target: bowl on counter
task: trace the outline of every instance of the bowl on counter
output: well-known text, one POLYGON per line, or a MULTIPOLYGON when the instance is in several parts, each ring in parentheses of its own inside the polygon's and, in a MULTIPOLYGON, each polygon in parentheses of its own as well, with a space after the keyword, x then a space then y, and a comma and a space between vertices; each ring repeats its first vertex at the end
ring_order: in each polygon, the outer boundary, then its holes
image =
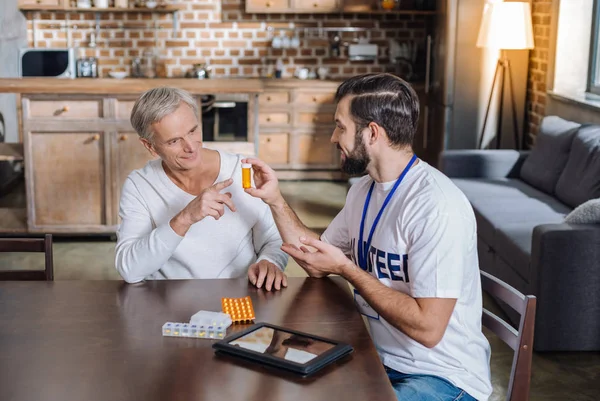
POLYGON ((107 74, 111 77, 117 79, 123 79, 127 77, 127 72, 123 71, 111 71, 107 74))

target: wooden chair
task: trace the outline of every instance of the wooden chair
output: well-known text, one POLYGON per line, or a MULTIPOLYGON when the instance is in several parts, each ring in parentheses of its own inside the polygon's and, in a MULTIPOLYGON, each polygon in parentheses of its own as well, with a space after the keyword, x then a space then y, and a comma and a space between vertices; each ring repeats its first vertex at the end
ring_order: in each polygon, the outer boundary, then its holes
POLYGON ((521 315, 518 331, 514 329, 511 325, 484 308, 483 310, 482 323, 515 351, 511 371, 506 401, 527 401, 529 397, 531 374, 534 328, 536 308, 536 297, 531 295, 525 296, 512 287, 488 273, 481 271, 482 289, 493 297, 507 304, 521 315))
POLYGON ((52 234, 46 234, 44 238, 0 238, 0 252, 43 252, 45 255, 45 270, 34 270, 0 271, 0 281, 12 280, 17 281, 24 280, 28 281, 39 280, 54 281, 53 269, 52 234))

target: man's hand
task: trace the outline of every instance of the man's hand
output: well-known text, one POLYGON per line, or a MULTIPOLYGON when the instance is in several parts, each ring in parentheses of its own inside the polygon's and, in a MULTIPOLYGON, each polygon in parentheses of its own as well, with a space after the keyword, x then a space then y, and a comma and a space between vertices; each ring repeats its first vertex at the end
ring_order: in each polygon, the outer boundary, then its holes
POLYGON ((257 188, 249 188, 244 190, 252 196, 262 199, 267 205, 272 206, 282 203, 283 199, 279 187, 277 178, 274 170, 261 160, 251 158, 242 160, 242 163, 248 163, 253 165, 254 181, 257 188))
POLYGON ((305 246, 299 248, 294 245, 284 244, 281 249, 294 258, 299 265, 312 277, 324 277, 330 274, 343 275, 345 269, 353 266, 351 260, 338 248, 317 239, 306 237, 301 237, 300 242, 305 245, 316 248, 314 253, 305 246))
POLYGON ((287 288, 287 276, 274 264, 266 260, 262 260, 250 266, 248 272, 248 278, 250 282, 258 288, 261 288, 264 283, 264 287, 268 292, 273 288, 276 290, 280 290, 282 286, 287 288))
POLYGON ((225 205, 233 212, 237 210, 231 198, 231 193, 219 193, 233 183, 232 178, 218 183, 217 183, 203 191, 199 196, 194 199, 178 214, 171 220, 171 226, 178 235, 183 236, 189 229, 191 225, 209 216, 213 217, 215 220, 219 220, 225 213, 225 205))

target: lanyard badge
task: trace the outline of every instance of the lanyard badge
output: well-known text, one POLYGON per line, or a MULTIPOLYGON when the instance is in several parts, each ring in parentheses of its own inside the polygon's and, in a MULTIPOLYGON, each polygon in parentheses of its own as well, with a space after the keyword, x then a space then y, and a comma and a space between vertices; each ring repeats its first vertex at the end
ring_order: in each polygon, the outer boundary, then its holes
POLYGON ((371 198, 375 183, 373 180, 365 201, 360 227, 358 250, 357 254, 358 258, 358 262, 361 268, 366 271, 367 269, 367 260, 369 251, 371 247, 371 243, 374 232, 377 225, 386 207, 389 203, 399 185, 417 158, 415 153, 395 183, 389 194, 387 196, 383 204, 374 221, 368 236, 367 243, 363 245, 363 235, 366 216, 371 198))

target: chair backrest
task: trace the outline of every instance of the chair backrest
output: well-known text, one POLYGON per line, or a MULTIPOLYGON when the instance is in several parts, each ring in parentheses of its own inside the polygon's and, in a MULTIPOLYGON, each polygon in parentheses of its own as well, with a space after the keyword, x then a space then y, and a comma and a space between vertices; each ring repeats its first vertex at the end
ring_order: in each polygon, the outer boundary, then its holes
POLYGON ((45 254, 45 270, 20 270, 0 271, 0 281, 13 280, 19 281, 24 280, 30 281, 35 280, 41 280, 52 281, 54 280, 52 247, 53 243, 51 234, 47 234, 42 238, 0 238, 0 252, 40 252, 45 254))
POLYGON ((507 395, 507 401, 525 401, 529 399, 534 331, 536 307, 536 297, 531 295, 524 295, 509 285, 485 272, 481 271, 482 289, 493 297, 507 304, 513 309, 520 314, 520 323, 517 331, 511 325, 486 309, 483 309, 482 323, 515 351, 511 371, 507 395))

